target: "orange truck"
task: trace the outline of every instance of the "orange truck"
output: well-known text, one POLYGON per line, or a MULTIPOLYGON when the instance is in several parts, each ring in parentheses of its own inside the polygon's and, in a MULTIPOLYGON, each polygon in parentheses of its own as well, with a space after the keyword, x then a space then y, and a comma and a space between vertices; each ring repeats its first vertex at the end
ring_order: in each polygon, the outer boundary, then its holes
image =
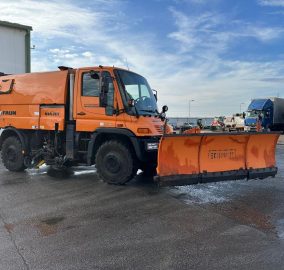
POLYGON ((28 168, 37 167, 44 163, 58 170, 80 165, 95 165, 100 178, 110 184, 124 184, 133 178, 139 169, 151 174, 158 173, 154 179, 162 186, 171 185, 181 185, 232 179, 249 178, 263 178, 276 175, 277 171, 275 164, 275 148, 279 134, 275 133, 193 134, 184 134, 180 135, 170 134, 165 115, 168 106, 164 106, 162 112, 158 112, 156 92, 152 91, 146 79, 140 75, 125 69, 102 66, 81 68, 75 69, 61 66, 59 71, 0 76, 0 127, 2 131, 0 139, 0 147, 3 165, 9 170, 19 172, 28 168))

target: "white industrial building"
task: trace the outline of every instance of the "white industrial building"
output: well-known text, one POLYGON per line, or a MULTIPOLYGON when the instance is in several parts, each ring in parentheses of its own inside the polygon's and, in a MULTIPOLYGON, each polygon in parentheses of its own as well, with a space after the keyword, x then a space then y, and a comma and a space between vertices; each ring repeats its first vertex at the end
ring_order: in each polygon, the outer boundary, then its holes
POLYGON ((30 44, 30 32, 32 31, 32 27, 28 26, 4 21, 0 21, 0 72, 4 73, 9 74, 23 73, 30 72, 31 67, 30 44))

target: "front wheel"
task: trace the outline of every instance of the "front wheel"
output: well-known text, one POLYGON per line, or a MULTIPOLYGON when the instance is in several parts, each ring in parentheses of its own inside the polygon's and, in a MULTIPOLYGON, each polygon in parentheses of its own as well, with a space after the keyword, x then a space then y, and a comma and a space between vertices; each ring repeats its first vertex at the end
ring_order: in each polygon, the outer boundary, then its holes
POLYGON ((9 137, 3 142, 2 149, 2 161, 5 167, 10 171, 17 172, 23 171, 27 168, 24 164, 24 156, 22 152, 22 145, 20 141, 17 137, 13 136, 14 137, 9 137))
POLYGON ((120 185, 124 184, 129 181, 134 177, 137 172, 137 167, 135 163, 135 159, 130 149, 124 144, 118 141, 111 140, 106 142, 100 146, 96 155, 96 164, 97 172, 100 178, 104 181, 110 184, 115 184, 120 185))

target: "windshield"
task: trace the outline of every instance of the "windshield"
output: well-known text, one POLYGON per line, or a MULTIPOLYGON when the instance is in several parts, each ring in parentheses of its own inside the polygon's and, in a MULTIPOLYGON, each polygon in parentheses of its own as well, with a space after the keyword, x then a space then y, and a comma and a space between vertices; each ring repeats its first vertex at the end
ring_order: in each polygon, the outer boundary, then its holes
POLYGON ((143 77, 135 73, 124 70, 117 70, 118 75, 120 80, 120 87, 122 87, 122 90, 126 107, 129 100, 133 99, 135 108, 130 108, 136 110, 139 115, 150 114, 157 114, 157 105, 156 100, 150 87, 146 79, 143 77))
POLYGON ((255 111, 248 111, 247 113, 247 117, 254 117, 254 118, 259 116, 260 113, 262 113, 262 111, 257 111, 253 110, 255 111))

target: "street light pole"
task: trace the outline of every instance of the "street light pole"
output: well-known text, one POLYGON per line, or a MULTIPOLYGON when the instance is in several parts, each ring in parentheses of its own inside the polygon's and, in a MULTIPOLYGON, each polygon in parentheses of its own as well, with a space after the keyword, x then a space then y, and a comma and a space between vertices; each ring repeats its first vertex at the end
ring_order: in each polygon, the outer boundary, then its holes
POLYGON ((191 102, 195 101, 193 100, 189 100, 188 107, 188 124, 189 122, 190 116, 191 102))
POLYGON ((242 108, 241 110, 242 105, 246 104, 242 102, 241 104, 240 102, 240 113, 242 113, 242 108))

